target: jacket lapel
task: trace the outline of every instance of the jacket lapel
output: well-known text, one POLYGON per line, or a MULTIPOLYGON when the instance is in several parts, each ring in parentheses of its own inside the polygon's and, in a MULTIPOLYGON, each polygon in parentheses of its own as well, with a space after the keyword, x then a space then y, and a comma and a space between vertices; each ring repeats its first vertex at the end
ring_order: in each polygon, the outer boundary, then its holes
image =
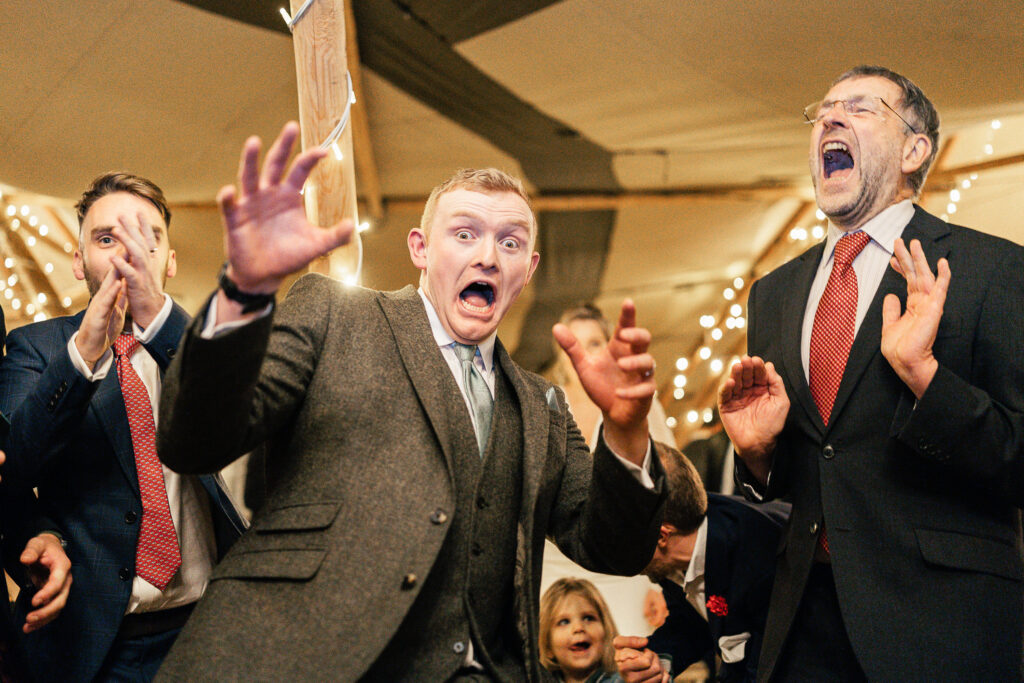
MULTIPOLYGON (((522 371, 511 359, 499 339, 495 345, 495 362, 499 364, 514 389, 520 408, 523 426, 524 447, 523 458, 523 508, 524 512, 532 509, 531 501, 535 500, 540 486, 544 461, 547 451, 550 428, 549 409, 544 397, 522 376, 522 371)), ((532 514, 522 514, 523 520, 532 520, 532 514)))
POLYGON ((801 344, 804 315, 807 301, 814 278, 824 250, 824 241, 822 243, 806 251, 800 256, 796 279, 797 285, 792 296, 785 297, 781 330, 783 337, 781 348, 785 373, 795 401, 800 404, 807 419, 797 421, 813 438, 825 430, 824 424, 810 390, 803 368, 801 353, 801 344))
POLYGON ((456 423, 449 412, 463 407, 461 403, 452 400, 453 393, 459 394, 457 386, 433 336, 423 303, 416 289, 408 286, 397 292, 383 295, 378 300, 390 327, 404 367, 417 394, 441 446, 450 475, 453 471, 452 430, 456 423))
MULTIPOLYGON (((880 347, 882 320, 882 310, 885 297, 889 294, 897 295, 901 303, 901 310, 905 310, 907 294, 905 279, 889 265, 886 270, 858 332, 850 352, 833 408, 833 416, 839 416, 843 407, 852 394, 860 378, 876 355, 881 353, 880 347)), ((908 248, 911 240, 916 239, 920 241, 928 262, 934 272, 937 261, 948 254, 948 248, 938 241, 949 232, 948 225, 932 216, 919 207, 915 207, 915 213, 901 235, 908 248)), ((834 424, 838 421, 834 419, 829 424, 834 424)))

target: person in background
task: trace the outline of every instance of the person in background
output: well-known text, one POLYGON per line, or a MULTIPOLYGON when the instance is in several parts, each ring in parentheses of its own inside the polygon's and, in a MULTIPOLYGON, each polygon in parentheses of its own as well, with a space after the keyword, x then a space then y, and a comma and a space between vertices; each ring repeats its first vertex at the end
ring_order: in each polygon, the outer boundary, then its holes
POLYGON ((614 620, 599 590, 589 580, 563 577, 551 585, 541 598, 539 648, 541 664, 562 683, 611 683, 622 680, 615 672, 613 640, 618 634, 614 620))
MULTIPOLYGON (((661 623, 657 618, 664 610, 664 600, 659 589, 642 576, 624 577, 590 572, 568 559, 550 539, 545 544, 541 591, 560 579, 567 577, 582 577, 593 583, 605 597, 611 613, 621 628, 630 633, 648 633, 661 623)), ((593 448, 601 426, 601 411, 590 398, 579 379, 567 354, 555 343, 556 359, 547 376, 564 391, 568 406, 588 445, 593 448)), ((604 350, 610 338, 610 325, 600 310, 590 302, 567 310, 560 316, 560 323, 568 327, 588 354, 599 354, 604 350)), ((676 443, 672 431, 668 428, 663 408, 655 395, 648 417, 648 428, 653 440, 675 447, 676 443)))
POLYGON ((667 676, 675 677, 695 661, 708 661, 716 681, 732 683, 754 683, 767 614, 779 536, 790 510, 786 503, 774 503, 758 506, 739 498, 707 492, 693 464, 684 456, 674 452, 662 458, 670 492, 657 549, 643 574, 661 584, 668 608, 668 618, 649 638, 622 635, 614 640, 618 669, 627 683, 659 683, 667 676))

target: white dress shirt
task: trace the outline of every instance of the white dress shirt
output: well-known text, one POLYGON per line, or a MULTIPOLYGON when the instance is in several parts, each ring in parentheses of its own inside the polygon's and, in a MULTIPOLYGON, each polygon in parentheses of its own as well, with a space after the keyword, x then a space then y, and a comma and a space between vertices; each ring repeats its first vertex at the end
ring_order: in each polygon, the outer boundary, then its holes
MULTIPOLYGON (((190 604, 199 599, 204 592, 216 558, 216 546, 208 497, 197 477, 180 475, 162 465, 169 507, 180 547, 181 565, 163 592, 136 574, 126 613, 151 612, 190 604)), ((154 425, 157 425, 161 378, 159 366, 143 347, 139 346, 129 360, 146 388, 153 408, 154 425)), ((73 365, 88 381, 98 382, 106 377, 114 364, 114 355, 111 349, 106 350, 91 371, 79 353, 75 343, 77 332, 69 340, 67 348, 73 365)), ((147 343, 156 336, 168 318, 172 309, 172 299, 165 293, 165 305, 146 330, 142 330, 137 324, 133 325, 134 336, 141 343, 147 343)))

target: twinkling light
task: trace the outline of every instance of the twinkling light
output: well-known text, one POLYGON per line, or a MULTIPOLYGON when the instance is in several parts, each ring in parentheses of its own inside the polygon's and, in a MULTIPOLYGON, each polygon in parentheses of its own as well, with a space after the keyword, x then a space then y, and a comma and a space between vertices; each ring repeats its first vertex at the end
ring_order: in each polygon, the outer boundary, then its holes
POLYGON ((723 333, 720 328, 715 328, 711 330, 710 335, 714 341, 718 341, 722 339, 723 333))
POLYGON ((961 192, 957 189, 952 189, 949 194, 950 201, 954 202, 958 202, 961 198, 961 192))
POLYGON ((11 257, 7 257, 4 261, 4 266, 7 268, 12 268, 15 264, 15 259, 11 257))
POLYGON ((736 277, 733 282, 733 287, 738 290, 743 288, 745 283, 743 277, 736 277))
POLYGON ((699 322, 700 326, 706 329, 713 327, 715 323, 715 320, 714 316, 705 314, 700 317, 699 322))
POLYGON ((62 299, 62 304, 64 308, 68 308, 70 307, 72 303, 72 299, 69 297, 64 297, 63 301, 62 299))
POLYGON ((675 364, 676 369, 680 371, 680 372, 685 371, 688 367, 689 363, 687 358, 683 357, 678 357, 675 364))
POLYGON ((695 410, 691 410, 687 412, 687 421, 692 424, 697 422, 700 418, 699 413, 695 410))
POLYGON ((714 417, 713 409, 707 407, 703 412, 702 416, 703 422, 707 424, 711 423, 714 417))
POLYGON ((47 262, 44 266, 44 271, 48 274, 53 272, 54 268, 54 267, 53 263, 49 262, 47 262))
POLYGON ((682 388, 676 388, 673 392, 673 396, 675 400, 682 400, 685 395, 685 390, 682 388))
POLYGON ((711 356, 711 350, 708 346, 704 346, 699 349, 698 354, 701 359, 706 360, 711 356))
POLYGON ((819 225, 814 225, 811 231, 811 234, 814 239, 820 239, 824 237, 825 231, 823 227, 819 225))
POLYGON ((954 203, 949 203, 947 206, 947 213, 950 214, 954 214, 957 210, 957 205, 954 203))
POLYGON ((365 221, 360 222, 358 226, 358 232, 362 233, 367 231, 372 227, 369 221, 363 220, 365 221))
POLYGON ((682 388, 686 386, 687 380, 686 376, 681 374, 677 374, 673 379, 673 383, 676 388, 682 388))
POLYGON ((709 366, 711 371, 716 374, 721 372, 723 368, 723 361, 720 359, 715 359, 711 361, 709 366))
POLYGON ((675 417, 670 416, 666 418, 666 426, 670 428, 670 429, 674 429, 677 425, 677 421, 675 417))
POLYGON ((1001 124, 1002 125, 1000 120, 996 119, 991 122, 991 127, 993 130, 997 130, 1001 128, 1001 124))
POLYGON ((723 292, 723 297, 727 300, 733 300, 736 295, 735 291, 731 288, 726 288, 723 292))
POLYGON ((821 221, 825 220, 826 216, 822 210, 818 209, 817 209, 815 214, 817 219, 817 220, 821 221))
POLYGON ((47 300, 45 293, 41 292, 40 291, 37 295, 37 300, 39 304, 45 304, 47 300))
POLYGON ((742 314, 742 305, 738 304, 732 304, 729 309, 730 315, 734 316, 738 316, 742 314))

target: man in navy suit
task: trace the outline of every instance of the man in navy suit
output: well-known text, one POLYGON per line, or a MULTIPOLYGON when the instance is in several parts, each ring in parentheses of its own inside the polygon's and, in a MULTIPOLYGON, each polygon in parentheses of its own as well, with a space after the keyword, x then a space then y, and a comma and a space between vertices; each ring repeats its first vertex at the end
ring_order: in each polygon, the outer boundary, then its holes
MULTIPOLYGON (((57 535, 51 530, 45 530, 45 525, 36 515, 36 501, 31 492, 18 488, 8 492, 8 485, 0 481, 0 504, 3 508, 3 514, 0 518, 0 537, 6 541, 2 550, 6 569, 25 586, 33 611, 26 615, 26 619, 20 630, 29 633, 42 627, 54 620, 65 605, 71 586, 70 563, 57 535), (13 555, 13 550, 24 547, 20 555, 13 555), (33 535, 23 547, 24 539, 33 535)), ((27 678, 18 645, 20 639, 17 625, 10 615, 7 582, 0 575, 0 674, 7 680, 20 680, 27 678)), ((0 443, 6 439, 9 425, 5 417, 0 414, 0 443)), ((4 315, 0 309, 0 350, 4 345, 6 334, 4 315)), ((4 452, 0 449, 0 466, 7 460, 4 452)))
POLYGON ((774 573, 776 549, 781 528, 789 514, 788 504, 775 504, 759 508, 739 498, 707 493, 696 469, 685 456, 672 452, 661 456, 670 492, 657 548, 644 574, 662 587, 669 613, 664 623, 650 637, 620 636, 615 639, 616 657, 621 676, 629 683, 668 681, 695 661, 721 659, 716 680, 737 683, 754 681, 774 573))
MULTIPOLYGON (((187 315, 163 291, 164 280, 176 272, 176 258, 168 243, 169 212, 161 190, 147 179, 114 172, 96 179, 77 205, 81 233, 73 264, 74 275, 87 283, 91 297, 88 307, 77 315, 40 322, 13 331, 8 341, 8 355, 0 371, 0 409, 11 421, 5 478, 38 488, 41 513, 64 534, 75 573, 75 585, 62 618, 24 639, 31 672, 41 680, 86 681, 97 679, 150 680, 205 587, 212 567, 244 526, 215 478, 180 476, 160 467, 155 454, 154 416, 163 373, 187 323, 187 315)), ((19 611, 28 606, 19 598, 19 611)))

